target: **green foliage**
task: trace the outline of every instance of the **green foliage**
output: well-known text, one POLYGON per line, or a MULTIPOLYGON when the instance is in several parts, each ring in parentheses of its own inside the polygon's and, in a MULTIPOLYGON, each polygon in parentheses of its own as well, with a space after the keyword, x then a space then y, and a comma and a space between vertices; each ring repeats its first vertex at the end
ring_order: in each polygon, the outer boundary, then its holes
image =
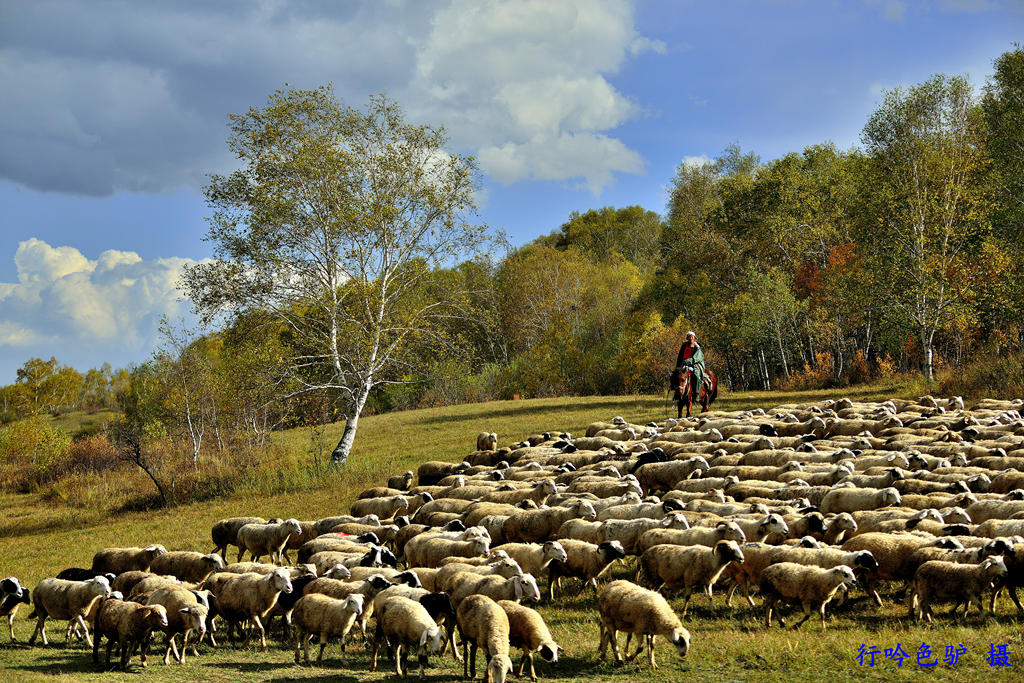
POLYGON ((1004 239, 1011 240, 1019 249, 1024 242, 1024 52, 1019 45, 995 59, 995 73, 986 85, 982 105, 985 126, 985 141, 993 162, 990 178, 995 197, 991 205, 991 220, 995 232, 1004 239))
POLYGON ((67 434, 40 415, 34 415, 0 428, 0 463, 4 490, 25 493, 41 485, 55 480, 67 472, 69 461, 69 448, 71 441, 67 434))

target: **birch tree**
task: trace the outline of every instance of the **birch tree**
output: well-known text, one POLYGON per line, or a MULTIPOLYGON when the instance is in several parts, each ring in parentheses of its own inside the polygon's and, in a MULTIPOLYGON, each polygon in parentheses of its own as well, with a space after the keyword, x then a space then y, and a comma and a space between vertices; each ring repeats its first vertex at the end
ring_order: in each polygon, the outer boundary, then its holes
POLYGON ((445 343, 442 322, 463 313, 457 308, 457 291, 423 297, 438 269, 475 255, 485 242, 486 228, 471 222, 478 171, 472 157, 446 153, 444 129, 407 123, 400 107, 383 96, 372 97, 365 111, 338 103, 330 85, 313 90, 284 89, 271 94, 266 105, 231 117, 229 144, 242 166, 230 175, 212 175, 205 194, 212 211, 207 239, 213 243, 216 260, 190 268, 185 277, 187 291, 203 317, 259 310, 284 327, 294 352, 284 363, 284 375, 302 391, 328 391, 335 396, 346 426, 331 459, 336 466, 345 463, 353 446, 360 416, 372 390, 381 384, 400 383, 416 369, 409 367, 426 354, 412 350, 445 343))

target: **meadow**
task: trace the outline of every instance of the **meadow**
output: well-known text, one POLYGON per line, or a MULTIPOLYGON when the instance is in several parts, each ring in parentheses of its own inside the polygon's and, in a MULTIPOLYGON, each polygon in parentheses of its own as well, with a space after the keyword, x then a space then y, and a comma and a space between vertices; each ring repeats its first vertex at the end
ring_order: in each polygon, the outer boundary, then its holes
MULTIPOLYGON (((662 682, 685 679, 714 681, 909 680, 931 675, 943 680, 1011 680, 1024 664, 1021 620, 1005 596, 997 606, 997 618, 982 618, 973 613, 961 626, 951 623, 942 609, 935 626, 915 626, 890 594, 882 594, 886 605, 879 610, 860 593, 833 615, 824 634, 813 618, 799 630, 764 629, 761 604, 752 609, 738 597, 728 609, 719 594, 710 610, 705 599, 693 598, 685 624, 692 634, 692 649, 684 660, 663 642, 656 648, 659 670, 649 671, 644 656, 622 667, 597 659, 598 626, 595 596, 572 583, 553 603, 538 607, 565 652, 555 668, 538 659, 537 670, 541 680, 634 681, 641 677, 662 682), (1008 645, 1010 667, 991 667, 986 658, 992 645, 1008 645), (879 648, 874 667, 860 664, 856 656, 862 645, 879 648), (916 656, 923 642, 929 646, 935 667, 919 667, 916 656), (900 667, 883 653, 898 643, 909 656, 900 667), (943 662, 947 645, 966 649, 954 667, 943 662)), ((219 518, 251 514, 312 519, 345 512, 360 491, 429 459, 457 460, 472 451, 477 431, 496 431, 502 444, 535 432, 558 429, 580 434, 589 422, 619 414, 637 422, 665 419, 670 409, 659 396, 548 399, 497 402, 393 413, 363 418, 354 454, 341 472, 325 474, 306 490, 274 494, 256 484, 232 497, 153 511, 111 513, 100 508, 76 508, 40 494, 0 496, 0 555, 3 575, 17 575, 28 587, 67 566, 89 566, 93 552, 102 547, 162 543, 170 549, 210 550, 209 528, 219 518)), ((342 653, 334 646, 328 647, 323 667, 294 665, 293 650, 276 637, 266 654, 254 648, 202 647, 200 657, 166 667, 151 653, 149 669, 143 672, 135 661, 130 674, 101 672, 82 643, 65 648, 61 623, 50 625, 51 646, 30 648, 0 635, 0 678, 11 680, 110 680, 138 676, 160 681, 197 680, 225 681, 312 680, 369 681, 395 677, 385 660, 377 673, 369 673, 368 655, 359 644, 342 653)), ((727 393, 715 407, 733 409, 818 400, 841 392, 727 393)), ((881 399, 917 389, 892 383, 858 387, 840 393, 862 399, 881 399)), ((462 675, 450 658, 431 658, 427 679, 452 680, 462 675)), ((282 434, 285 449, 309 458, 310 436, 307 429, 282 434)), ((33 628, 24 606, 14 625, 19 638, 26 641, 33 628)), ((340 425, 330 425, 321 436, 329 451, 340 434, 340 425)), ((615 567, 613 578, 632 578, 632 566, 615 567)))

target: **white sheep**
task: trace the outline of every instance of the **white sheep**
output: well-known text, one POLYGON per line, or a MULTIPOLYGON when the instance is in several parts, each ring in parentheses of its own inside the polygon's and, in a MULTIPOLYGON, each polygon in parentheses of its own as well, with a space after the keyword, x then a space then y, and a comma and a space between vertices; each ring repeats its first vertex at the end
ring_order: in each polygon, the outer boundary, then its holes
MULTIPOLYGON (((168 623, 165 628, 166 638, 163 663, 168 666, 172 651, 177 662, 183 665, 189 638, 192 632, 197 633, 200 640, 207 631, 207 621, 210 617, 209 607, 203 604, 196 593, 180 587, 166 587, 155 590, 146 601, 148 605, 162 605, 166 609, 168 623), (182 646, 179 654, 175 640, 178 633, 182 633, 182 646)), ((193 644, 193 655, 197 654, 195 644, 193 644)))
POLYGON ((487 661, 484 679, 485 683, 505 683, 507 675, 512 672, 513 666, 509 654, 510 645, 509 638, 510 625, 506 612, 492 599, 483 595, 471 595, 457 607, 457 621, 459 633, 463 643, 464 657, 464 678, 475 678, 475 662, 478 648, 482 648, 487 661))
POLYGON ((501 600, 497 603, 505 612, 509 621, 509 638, 510 646, 520 648, 523 653, 517 675, 522 676, 525 665, 529 663, 531 680, 536 681, 537 677, 534 665, 533 652, 539 652, 544 660, 554 664, 558 662, 558 652, 561 648, 553 639, 548 628, 540 614, 532 609, 507 600, 501 600))
POLYGON ((979 564, 963 564, 938 560, 932 560, 925 562, 917 569, 907 599, 907 603, 916 622, 926 616, 929 622, 933 622, 932 603, 942 601, 955 603, 951 614, 956 618, 956 611, 959 604, 964 604, 964 617, 969 610, 972 601, 978 603, 979 611, 984 614, 983 592, 990 589, 995 591, 999 583, 1007 574, 1007 567, 1002 556, 987 557, 979 564))
POLYGON ((497 449, 498 438, 496 433, 490 432, 481 432, 477 437, 476 443, 477 451, 493 451, 497 449))
POLYGON ((556 561, 560 562, 567 560, 567 555, 563 546, 557 541, 547 541, 541 544, 533 543, 506 543, 500 547, 518 564, 522 573, 541 576, 551 562, 556 561))
MULTIPOLYGON (((290 593, 292 589, 290 577, 286 569, 282 568, 268 574, 236 574, 226 575, 227 579, 218 585, 215 594, 217 611, 228 623, 228 637, 233 640, 233 627, 248 619, 253 622, 260 633, 261 649, 267 651, 265 631, 262 621, 275 605, 279 592, 290 593)), ((243 646, 248 642, 248 635, 243 646)))
POLYGON ((661 636, 673 644, 681 656, 686 656, 690 646, 690 634, 682 625, 678 617, 672 610, 663 596, 624 580, 615 580, 606 585, 599 591, 598 604, 601 622, 599 656, 602 660, 610 643, 615 661, 620 664, 624 661, 618 649, 617 631, 625 631, 628 635, 625 647, 627 651, 626 661, 632 661, 646 646, 648 651, 648 662, 652 669, 658 668, 654 658, 654 641, 657 636, 661 636), (643 636, 644 640, 633 655, 628 655, 629 641, 633 635, 643 636))
POLYGON ((871 510, 892 505, 900 505, 901 499, 899 492, 891 487, 878 490, 874 489, 848 488, 835 488, 824 495, 819 508, 823 514, 871 510))
POLYGON ((539 602, 541 597, 536 578, 529 574, 507 578, 495 575, 481 575, 470 572, 459 572, 449 579, 450 592, 453 603, 457 606, 466 598, 472 595, 485 595, 495 600, 505 599, 517 601, 526 600, 539 602))
POLYGON ((45 628, 45 619, 50 618, 69 621, 66 635, 69 642, 72 628, 76 626, 82 630, 89 646, 94 645, 84 618, 100 598, 110 594, 110 585, 106 577, 99 576, 87 581, 73 581, 51 578, 43 579, 32 592, 33 611, 27 618, 38 618, 36 628, 28 642, 29 646, 34 644, 36 637, 42 635, 43 646, 48 644, 45 628))
POLYGON ((561 578, 566 577, 579 579, 596 590, 598 578, 608 571, 612 563, 625 557, 625 552, 622 544, 616 541, 607 541, 595 544, 573 539, 563 539, 559 541, 567 555, 566 561, 549 563, 549 599, 553 600, 556 587, 560 587, 561 578))
POLYGON ((154 559, 168 551, 161 545, 157 544, 141 548, 137 547, 123 548, 105 548, 97 552, 94 556, 92 566, 94 572, 109 572, 115 574, 133 570, 148 571, 154 559))
MULTIPOLYGON (((852 569, 844 565, 830 569, 802 565, 790 562, 783 562, 766 567, 761 574, 760 591, 765 598, 766 614, 766 627, 770 627, 771 618, 775 605, 779 601, 801 605, 805 614, 804 618, 793 627, 800 627, 812 614, 812 607, 816 606, 821 618, 822 629, 826 629, 825 620, 825 607, 841 587, 856 585, 856 580, 852 569)), ((778 621, 781 626, 785 626, 784 620, 779 616, 778 621)))
POLYGON ((103 636, 108 637, 105 664, 109 668, 111 652, 116 640, 119 650, 121 669, 126 669, 136 647, 141 646, 140 664, 146 667, 146 651, 152 631, 156 628, 166 628, 168 624, 166 609, 161 605, 142 605, 117 599, 107 598, 102 600, 93 622, 93 662, 99 664, 99 650, 103 636))
POLYGON ((345 646, 345 638, 358 618, 363 613, 365 596, 361 594, 354 594, 340 600, 318 593, 309 593, 298 599, 292 612, 292 623, 296 629, 295 662, 299 664, 299 649, 303 647, 305 664, 309 664, 309 641, 313 635, 319 636, 320 649, 317 658, 317 664, 322 663, 323 653, 331 637, 338 637, 342 652, 345 646))
POLYGON ((272 563, 282 564, 284 550, 292 534, 302 534, 302 527, 297 519, 288 519, 278 523, 256 524, 248 524, 241 527, 237 534, 237 541, 239 552, 236 561, 241 561, 243 556, 246 551, 250 552, 252 561, 258 561, 263 555, 269 555, 272 563))
POLYGON ((378 649, 381 641, 385 639, 394 653, 396 672, 400 677, 408 675, 407 657, 410 648, 415 648, 419 664, 419 672, 422 679, 429 654, 437 653, 441 650, 442 632, 423 605, 416 601, 402 596, 394 596, 383 601, 377 614, 377 627, 372 650, 370 671, 376 671, 378 649))
POLYGON ((405 494, 398 495, 376 498, 371 498, 355 501, 351 507, 351 515, 358 516, 374 514, 383 520, 391 518, 402 511, 410 508, 410 498, 405 494))
POLYGON ((635 552, 641 554, 651 547, 665 543, 680 545, 701 545, 712 547, 721 540, 732 540, 743 544, 746 540, 745 534, 735 522, 727 520, 716 522, 715 527, 695 527, 683 530, 659 528, 644 532, 637 541, 635 552))
POLYGON ((576 518, 590 520, 596 519, 597 513, 592 504, 585 500, 575 500, 562 507, 558 507, 536 510, 526 510, 513 514, 504 523, 502 529, 505 539, 514 542, 541 542, 550 540, 565 521, 576 518))
POLYGON ((470 558, 486 555, 489 549, 489 541, 479 538, 464 541, 430 536, 421 534, 407 543, 405 547, 405 554, 406 562, 409 567, 439 567, 443 559, 451 557, 463 557, 470 558))
POLYGON ((221 556, 215 553, 204 555, 198 552, 190 551, 171 551, 155 557, 149 571, 155 574, 171 575, 183 581, 194 583, 200 583, 215 571, 223 570, 225 565, 221 556))
POLYGON ((261 517, 235 517, 220 520, 214 524, 211 530, 211 536, 215 546, 213 552, 219 552, 225 560, 228 545, 237 545, 237 533, 240 528, 246 524, 257 523, 262 524, 268 521, 261 517))
POLYGON ((663 585, 671 589, 682 589, 684 593, 684 603, 682 617, 686 617, 690 597, 694 588, 700 588, 708 597, 709 603, 713 608, 713 585, 731 563, 743 564, 744 560, 743 552, 735 541, 720 541, 712 548, 697 546, 657 545, 645 551, 638 562, 637 578, 645 578, 650 587, 656 590, 663 585))

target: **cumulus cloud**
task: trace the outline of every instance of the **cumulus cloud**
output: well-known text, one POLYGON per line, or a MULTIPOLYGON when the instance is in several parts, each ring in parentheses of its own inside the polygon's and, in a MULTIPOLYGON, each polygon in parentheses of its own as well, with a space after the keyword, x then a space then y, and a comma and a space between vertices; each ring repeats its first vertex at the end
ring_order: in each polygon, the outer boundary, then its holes
POLYGON ((179 258, 143 260, 137 253, 107 250, 93 261, 71 246, 54 247, 41 240, 33 238, 20 243, 14 258, 18 279, 17 283, 0 283, 0 347, 17 348, 47 343, 74 350, 95 349, 119 357, 125 354, 145 355, 151 347, 161 316, 177 318, 188 314, 189 307, 176 287, 183 267, 193 261, 179 258))
POLYGON ((596 193, 612 181, 614 173, 640 171, 639 156, 613 137, 613 130, 636 113, 636 107, 606 80, 628 60, 644 52, 665 53, 665 43, 637 34, 632 8, 626 0, 542 0, 351 3, 279 2, 217 2, 136 3, 125 0, 68 1, 40 0, 3 11, 0 33, 0 86, 7 96, 0 110, 0 177, 40 190, 105 196, 119 190, 153 192, 202 184, 206 173, 228 170, 233 162, 225 147, 226 114, 262 104, 268 93, 287 82, 302 88, 330 82, 347 102, 361 105, 371 93, 384 91, 401 102, 413 118, 447 125, 454 147, 472 152, 509 148, 516 159, 489 153, 484 168, 506 183, 529 178, 565 180, 579 178, 596 193), (587 139, 614 153, 606 159, 583 147, 587 139))

